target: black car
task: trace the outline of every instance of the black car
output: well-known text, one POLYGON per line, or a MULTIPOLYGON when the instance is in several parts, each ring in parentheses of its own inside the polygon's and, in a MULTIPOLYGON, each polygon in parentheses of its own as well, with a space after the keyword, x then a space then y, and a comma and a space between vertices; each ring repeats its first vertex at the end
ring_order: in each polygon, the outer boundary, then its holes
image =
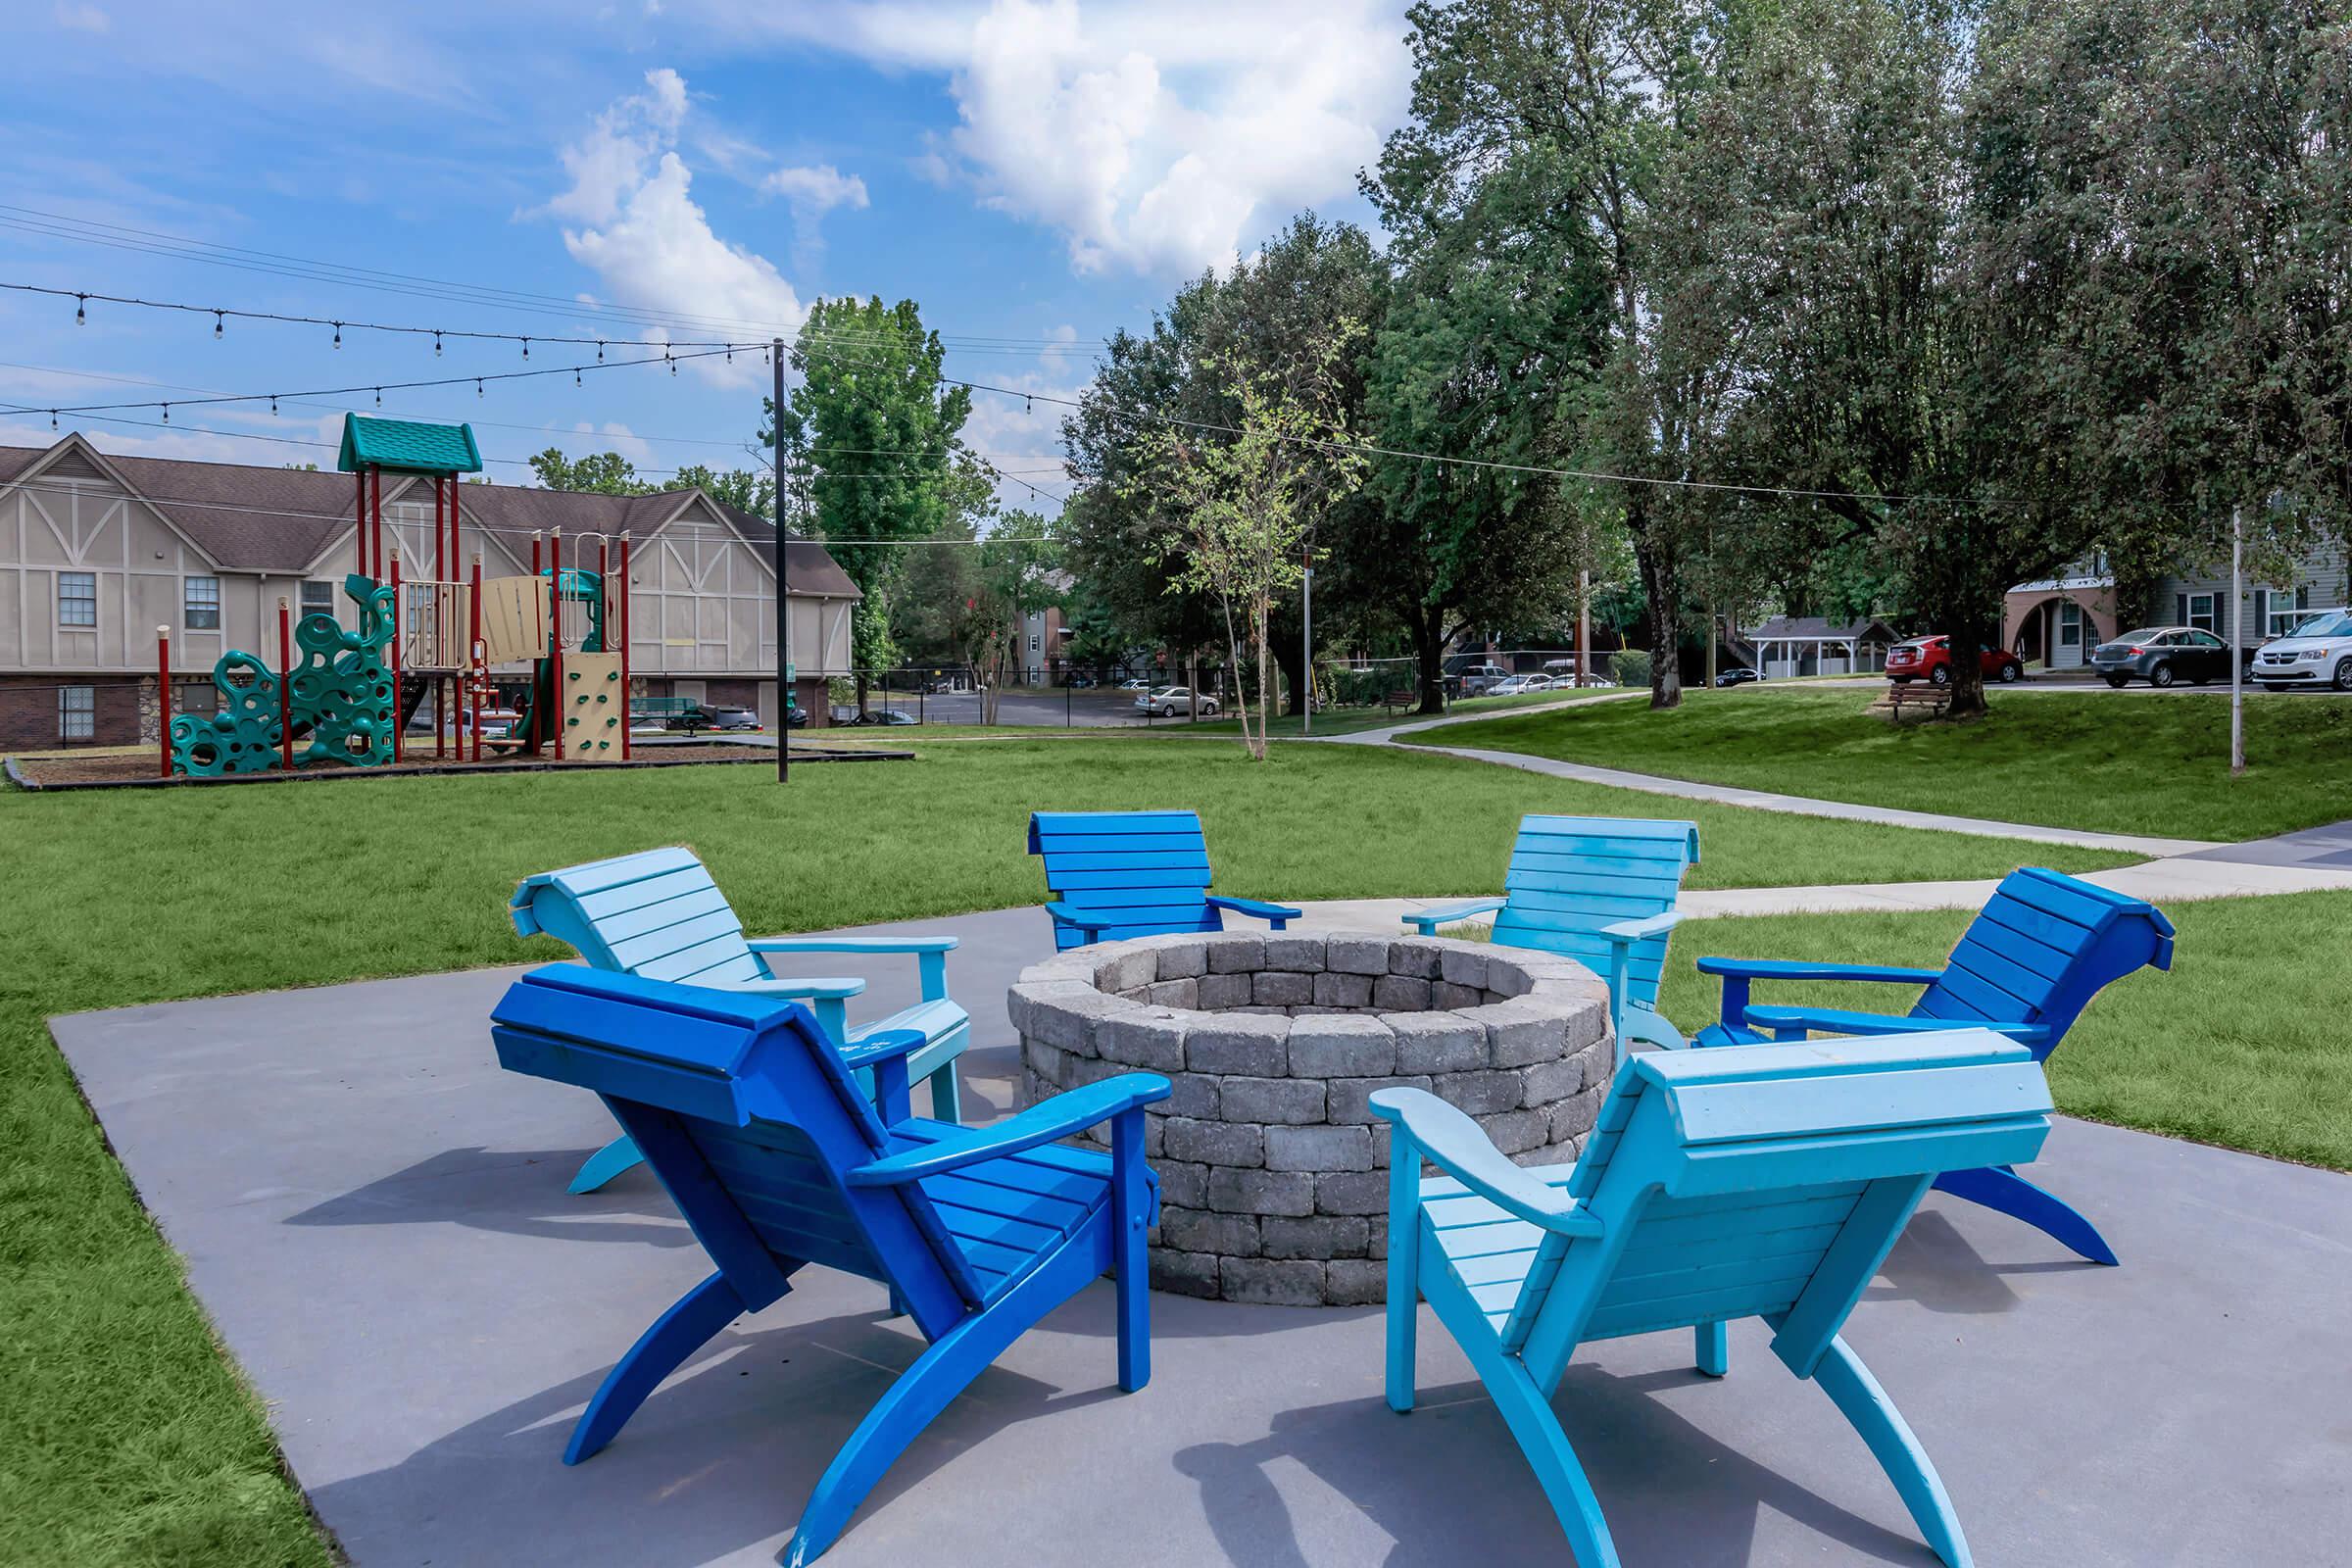
POLYGON ((1724 688, 1757 681, 1761 678, 1757 670, 1747 666, 1733 666, 1718 671, 1714 681, 1715 687, 1724 688))
POLYGON ((856 724, 874 726, 911 726, 918 723, 917 718, 902 710, 885 708, 867 709, 851 721, 856 724))
POLYGON ((758 730, 762 727, 759 715, 753 710, 736 707, 705 707, 701 711, 701 728, 719 731, 737 731, 758 730))
POLYGON ((787 724, 792 729, 804 729, 810 723, 809 712, 796 704, 787 709, 787 724))
POLYGON ((2158 687, 2170 687, 2182 680, 2197 684, 2230 679, 2233 655, 2229 643, 2213 632, 2184 625, 2133 629, 2094 648, 2090 660, 2092 668, 2114 688, 2121 689, 2136 676, 2158 687))

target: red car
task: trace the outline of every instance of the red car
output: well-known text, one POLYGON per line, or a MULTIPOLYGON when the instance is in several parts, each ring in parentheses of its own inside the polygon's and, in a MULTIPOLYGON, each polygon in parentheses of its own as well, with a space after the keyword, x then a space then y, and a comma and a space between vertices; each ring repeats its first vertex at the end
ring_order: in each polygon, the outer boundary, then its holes
MULTIPOLYGON (((1891 681, 1902 683, 1923 678, 1939 687, 1950 684, 1948 636, 1938 635, 1912 639, 1889 649, 1885 671, 1891 681)), ((1980 663, 1983 678, 2011 684, 2024 677, 2023 662, 2014 654, 1999 648, 1981 649, 1980 663)))

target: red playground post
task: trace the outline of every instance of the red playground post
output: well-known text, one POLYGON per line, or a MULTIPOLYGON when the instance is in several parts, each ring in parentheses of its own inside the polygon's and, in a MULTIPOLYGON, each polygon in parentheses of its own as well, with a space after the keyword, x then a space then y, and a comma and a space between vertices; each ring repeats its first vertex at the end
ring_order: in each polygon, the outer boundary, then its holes
POLYGON ((281 657, 280 687, 281 769, 289 772, 294 769, 293 749, 293 735, 290 716, 290 683, 292 666, 289 604, 284 597, 278 599, 278 623, 281 657))
POLYGON ((171 735, 172 704, 169 625, 159 625, 157 629, 159 668, 159 703, 160 777, 168 778, 172 776, 172 748, 171 735))
POLYGON ((551 581, 551 692, 549 705, 548 727, 553 737, 554 759, 561 761, 564 756, 563 741, 563 572, 561 528, 551 530, 549 538, 551 581))
POLYGON ((402 760, 401 643, 402 609, 401 571, 398 554, 394 552, 390 558, 390 581, 393 592, 391 636, 389 649, 391 687, 391 747, 393 763, 398 764, 402 760))
POLYGON ((481 719, 482 687, 487 683, 481 637, 481 561, 478 551, 471 567, 467 665, 472 740, 472 760, 479 763, 482 754, 481 719))
POLYGON ((624 761, 631 759, 630 735, 633 725, 630 708, 632 702, 629 663, 629 535, 624 531, 619 540, 618 557, 620 595, 618 610, 618 636, 623 704, 623 714, 621 755, 624 761))

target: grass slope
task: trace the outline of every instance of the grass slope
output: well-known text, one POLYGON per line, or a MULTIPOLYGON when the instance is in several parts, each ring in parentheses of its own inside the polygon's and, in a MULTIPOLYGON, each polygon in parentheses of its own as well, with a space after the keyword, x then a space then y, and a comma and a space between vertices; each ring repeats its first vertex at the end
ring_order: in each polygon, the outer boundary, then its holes
MULTIPOLYGON (((2351 991, 2340 942, 2316 939, 2352 924, 2352 892, 2189 903, 2167 910, 2179 930, 2171 971, 2143 970, 2107 988, 2086 1009, 2047 1064, 2059 1107, 2070 1114, 2352 1171, 2352 1046, 2342 1026, 2351 991)), ((1723 918, 1686 922, 1676 933, 1661 1010, 1681 1028, 1693 1032, 1716 1018, 1719 982, 1691 967, 1701 955, 1917 965, 1939 964, 1971 917, 1964 910, 1926 913, 1804 915, 1723 918)), ((1918 995, 1912 986, 1758 983, 1756 1002, 1814 1003, 1861 1010, 1902 1011, 1918 995)))
POLYGON ((2303 694, 2258 695, 2245 705, 2249 773, 2233 780, 2227 771, 2229 705, 2218 697, 1993 692, 1991 716, 1978 723, 1890 725, 1864 712, 1871 694, 1856 689, 1807 690, 1688 691, 1679 710, 1654 713, 1641 703, 1615 703, 1446 728, 1414 739, 1424 744, 1502 750, 1684 778, 1854 802, 2075 828, 2236 841, 2321 824, 2352 815, 2352 700, 2303 694))
MULTIPOLYGON (((326 1558, 298 1496, 280 1476, 262 1410, 217 1352, 205 1321, 90 1120, 42 1022, 57 1012, 558 956, 556 944, 514 939, 503 909, 514 881, 535 869, 684 840, 703 852, 754 929, 779 931, 1019 905, 1042 891, 1021 837, 1031 808, 1200 807, 1228 892, 1293 899, 1494 890, 1522 810, 1678 816, 1681 804, 1401 752, 1290 747, 1254 766, 1233 746, 1058 739, 936 745, 919 761, 810 765, 780 789, 762 764, 607 774, 532 774, 0 798, 0 1559, 12 1562, 312 1564, 326 1558)), ((1999 875, 2022 852, 2002 842, 1696 807, 1705 854, 1694 886, 1999 875)), ((2075 869, 2117 858, 2023 851, 2075 869)))

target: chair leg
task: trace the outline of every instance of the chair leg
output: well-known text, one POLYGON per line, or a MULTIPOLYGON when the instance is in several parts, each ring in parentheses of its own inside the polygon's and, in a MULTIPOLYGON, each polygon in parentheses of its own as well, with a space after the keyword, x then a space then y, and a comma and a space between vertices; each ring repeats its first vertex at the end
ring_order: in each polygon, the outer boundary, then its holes
POLYGON ((1696 1324, 1694 1331, 1695 1344, 1694 1362, 1696 1370, 1705 1375, 1720 1378, 1728 1374, 1728 1326, 1723 1320, 1696 1324))
POLYGON ((651 1325, 607 1376, 576 1425, 564 1454, 565 1464, 577 1464, 606 1446, 656 1388, 692 1353, 748 1308, 723 1274, 714 1273, 692 1289, 651 1325))
POLYGON ((643 1159, 632 1139, 624 1135, 609 1144, 587 1158, 568 1186, 567 1192, 576 1195, 594 1192, 643 1159))
POLYGON ((1620 1568, 1620 1560, 1593 1491, 1558 1421, 1548 1398, 1522 1363, 1493 1344, 1462 1345, 1534 1472, 1567 1536, 1578 1568, 1620 1568))
POLYGON ((827 1467, 808 1502, 781 1562, 794 1568, 813 1562, 833 1544, 874 1485, 917 1436, 1046 1309, 1046 1302, 1031 1298, 1028 1286, 1058 1288, 1033 1274, 991 1307, 965 1319, 942 1335, 885 1391, 827 1467))
POLYGON ((1946 1491, 1922 1446, 1873 1376, 1841 1339, 1834 1339, 1812 1374, 1815 1381, 1856 1429, 1894 1486, 1926 1541, 1949 1568, 1972 1568, 1973 1561, 1946 1491))
POLYGON ((1117 1358, 1119 1388, 1131 1394, 1147 1386, 1151 1375, 1149 1289, 1147 1231, 1152 1218, 1152 1195, 1148 1182, 1148 1165, 1143 1150, 1146 1114, 1139 1108, 1120 1112, 1113 1124, 1113 1186, 1109 1221, 1114 1228, 1111 1240, 1118 1322, 1117 1358))
POLYGON ((1984 1167, 1943 1173, 1933 1183, 1936 1189, 2003 1212, 2038 1228, 2088 1260, 2111 1266, 2119 1263, 2115 1254, 2093 1224, 2063 1200, 2006 1167, 1984 1167))
POLYGON ((956 1060, 950 1059, 928 1078, 933 1118, 952 1124, 960 1124, 960 1089, 956 1060))

